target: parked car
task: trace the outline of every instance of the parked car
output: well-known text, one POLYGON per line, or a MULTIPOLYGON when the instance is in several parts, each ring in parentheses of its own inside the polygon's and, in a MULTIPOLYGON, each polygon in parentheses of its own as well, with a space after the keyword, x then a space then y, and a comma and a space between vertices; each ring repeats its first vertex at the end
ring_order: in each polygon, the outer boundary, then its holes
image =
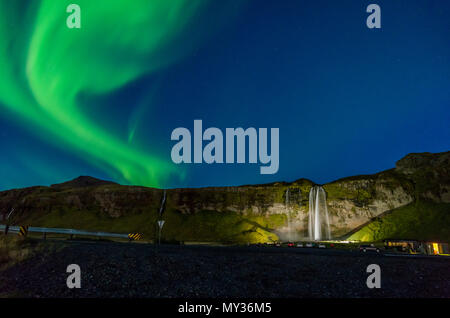
POLYGON ((312 248, 310 247, 314 247, 314 243, 306 243, 305 247, 312 248))
POLYGON ((289 247, 294 247, 294 243, 292 242, 290 242, 286 245, 289 247))
POLYGON ((303 248, 302 247, 304 246, 303 243, 297 243, 297 247, 303 248))
POLYGON ((322 244, 319 244, 318 247, 321 248, 326 248, 326 245, 322 244))
POLYGON ((372 244, 368 245, 360 245, 359 247, 359 251, 362 252, 374 252, 378 253, 380 252, 379 248, 376 247, 372 244))

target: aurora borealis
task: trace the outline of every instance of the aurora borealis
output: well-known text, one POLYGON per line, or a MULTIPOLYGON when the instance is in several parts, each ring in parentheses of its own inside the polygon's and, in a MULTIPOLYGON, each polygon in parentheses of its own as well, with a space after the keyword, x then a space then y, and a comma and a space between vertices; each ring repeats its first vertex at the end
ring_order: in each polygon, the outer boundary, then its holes
POLYGON ((0 144, 2 148, 0 189, 58 182, 86 173, 126 184, 163 187, 249 184, 293 179, 305 177, 322 183, 346 175, 369 173, 389 168, 392 161, 410 152, 449 150, 449 125, 450 45, 448 41, 450 5, 435 1, 424 2, 417 0, 401 3, 378 1, 383 11, 383 29, 369 31, 365 26, 365 6, 352 1, 313 1, 295 0, 275 1, 141 0, 15 0, 0 0, 0 144), (170 134, 173 129, 190 125, 196 119, 203 119, 205 125, 219 127, 280 127, 280 170, 277 175, 263 177, 246 165, 220 167, 203 165, 189 167, 174 165, 170 159, 170 134), (76 2, 82 9, 82 28, 78 30, 65 28, 66 6, 76 2))
MULTIPOLYGON (((119 172, 122 179, 134 184, 156 186, 163 177, 173 172, 170 166, 149 150, 136 149, 97 122, 92 121, 86 113, 80 110, 81 106, 78 98, 81 93, 99 95, 113 91, 145 74, 155 72, 178 60, 190 49, 180 37, 186 28, 197 28, 191 21, 206 5, 206 1, 172 0, 133 0, 132 4, 125 0, 76 1, 82 9, 84 24, 81 30, 67 29, 63 22, 67 19, 66 7, 72 2, 47 0, 30 1, 0 1, 0 64, 3 72, 0 87, 0 99, 7 108, 34 126, 35 130, 44 130, 45 138, 55 138, 94 163, 104 165, 119 172)), ((136 127, 130 127, 130 141, 136 127)))

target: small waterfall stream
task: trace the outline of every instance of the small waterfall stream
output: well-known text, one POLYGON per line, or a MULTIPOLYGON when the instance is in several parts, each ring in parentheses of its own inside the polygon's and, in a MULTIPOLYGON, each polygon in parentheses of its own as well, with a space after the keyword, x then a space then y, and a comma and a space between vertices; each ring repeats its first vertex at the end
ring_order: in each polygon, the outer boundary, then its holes
POLYGON ((291 241, 292 241, 292 226, 290 209, 289 205, 290 201, 289 194, 289 188, 287 188, 285 196, 285 206, 287 218, 288 224, 288 240, 291 241))
POLYGON ((311 188, 309 195, 309 210, 308 231, 310 240, 314 240, 331 239, 330 228, 328 212, 326 200, 326 194, 324 190, 321 186, 315 186, 311 188))
POLYGON ((164 190, 163 193, 163 195, 159 211, 159 215, 161 218, 164 211, 166 202, 166 190, 164 190))

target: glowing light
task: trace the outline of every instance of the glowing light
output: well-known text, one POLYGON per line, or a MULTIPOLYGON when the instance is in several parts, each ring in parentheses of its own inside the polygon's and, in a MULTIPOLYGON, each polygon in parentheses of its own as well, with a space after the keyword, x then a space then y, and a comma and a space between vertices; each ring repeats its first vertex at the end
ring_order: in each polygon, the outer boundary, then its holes
POLYGON ((433 248, 433 252, 435 255, 439 254, 439 247, 438 243, 432 243, 433 248))

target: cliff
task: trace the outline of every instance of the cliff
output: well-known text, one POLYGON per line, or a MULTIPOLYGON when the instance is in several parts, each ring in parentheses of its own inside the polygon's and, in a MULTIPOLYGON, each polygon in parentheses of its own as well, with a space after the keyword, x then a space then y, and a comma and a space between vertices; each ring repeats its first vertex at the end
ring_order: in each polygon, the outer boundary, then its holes
MULTIPOLYGON (((300 239, 307 236, 309 192, 314 183, 303 178, 291 183, 282 182, 260 185, 190 189, 167 189, 167 205, 164 215, 165 223, 162 237, 167 240, 241 242, 262 242, 287 238, 287 214, 291 217, 291 225, 295 230, 295 239, 300 239), (290 197, 287 203, 286 198, 287 189, 290 197)), ((123 232, 142 232, 147 239, 153 239, 156 232, 156 222, 163 191, 159 189, 131 186, 125 186, 88 177, 80 177, 71 181, 49 187, 34 187, 0 192, 0 210, 4 217, 14 207, 14 223, 37 226, 62 227, 123 232)), ((449 182, 450 152, 435 154, 410 154, 397 162, 396 168, 371 175, 357 176, 341 179, 322 186, 326 190, 332 237, 339 237, 380 217, 392 210, 422 201, 440 204, 450 203, 449 182)))

